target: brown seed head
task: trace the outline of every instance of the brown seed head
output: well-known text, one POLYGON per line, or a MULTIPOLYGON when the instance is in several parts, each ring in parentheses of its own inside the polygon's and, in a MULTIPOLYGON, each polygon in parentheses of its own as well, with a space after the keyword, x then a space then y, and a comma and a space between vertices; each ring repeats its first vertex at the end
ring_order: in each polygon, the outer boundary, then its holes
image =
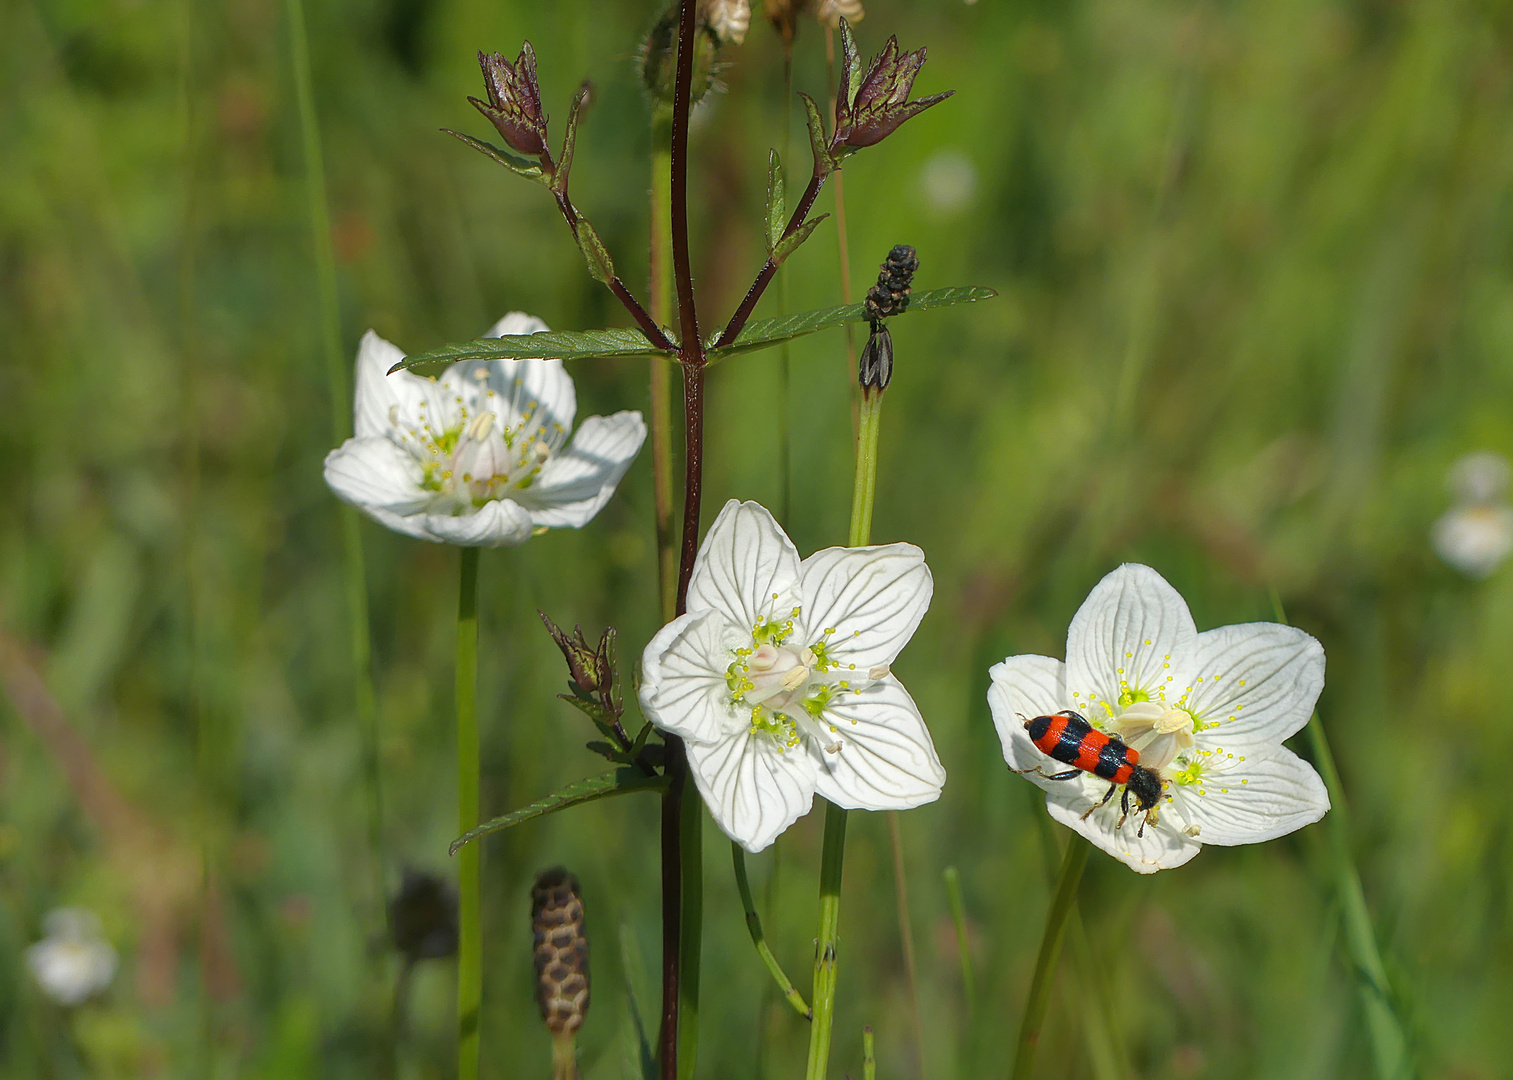
POLYGON ((532 921, 538 1004, 544 1021, 552 1033, 572 1035, 581 1027, 589 1004, 588 944, 585 931, 584 914, 578 879, 564 868, 556 867, 539 873, 532 889, 532 921))

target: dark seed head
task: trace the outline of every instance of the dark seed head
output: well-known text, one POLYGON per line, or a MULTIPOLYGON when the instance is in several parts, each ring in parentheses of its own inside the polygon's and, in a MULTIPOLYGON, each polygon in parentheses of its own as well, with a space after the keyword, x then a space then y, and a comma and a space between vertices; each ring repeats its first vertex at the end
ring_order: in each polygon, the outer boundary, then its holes
POLYGON ((396 948, 411 961, 444 958, 456 952, 458 940, 458 901, 455 891, 449 883, 437 875, 406 868, 399 890, 389 901, 388 912, 392 938, 396 948))
POLYGON ((539 874, 532 889, 532 921, 538 1005, 547 1027, 555 1034, 573 1034, 581 1027, 589 1004, 588 944, 585 932, 584 915, 578 880, 563 867, 555 867, 539 874))
POLYGON ((900 244, 894 247, 882 264, 876 285, 868 292, 864 305, 868 319, 875 321, 900 313, 908 307, 913 276, 920 264, 915 250, 912 246, 900 244))

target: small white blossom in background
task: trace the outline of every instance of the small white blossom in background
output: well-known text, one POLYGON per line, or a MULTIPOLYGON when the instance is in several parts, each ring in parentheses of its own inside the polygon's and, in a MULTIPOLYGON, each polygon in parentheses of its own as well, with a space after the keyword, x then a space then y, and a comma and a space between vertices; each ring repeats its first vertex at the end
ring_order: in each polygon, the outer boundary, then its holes
MULTIPOLYGON (((340 497, 386 527, 417 538, 463 546, 495 547, 519 545, 546 528, 582 527, 605 506, 644 441, 646 430, 639 411, 585 419, 569 442, 576 406, 575 389, 560 360, 469 361, 453 365, 435 380, 405 372, 387 373, 405 354, 369 330, 361 342, 356 367, 354 436, 326 457, 324 469, 328 486, 340 497)), ((548 329, 540 319, 511 312, 487 336, 532 334, 548 329)))
POLYGON ((720 44, 742 45, 749 29, 751 12, 749 0, 704 0, 704 17, 720 44))
POLYGON ((936 800, 946 777, 918 707, 889 668, 927 611, 934 585, 920 549, 908 544, 824 549, 801 561, 794 545, 760 504, 731 500, 706 535, 691 575, 686 613, 663 628, 644 650, 639 698, 645 715, 660 728, 682 736, 696 784, 719 828, 752 853, 761 850, 810 809, 815 793, 846 809, 906 809, 936 800))
POLYGON ((64 908, 51 911, 44 920, 45 937, 27 950, 28 965, 37 983, 50 998, 64 1006, 76 1006, 103 991, 113 979, 118 963, 116 951, 103 936, 100 920, 92 911, 80 908, 64 908))
POLYGON ((820 0, 816 13, 818 20, 833 29, 838 29, 842 17, 852 24, 862 21, 865 14, 861 0, 820 0))
POLYGON ((953 215, 970 206, 976 197, 978 178, 976 166, 968 155, 956 148, 947 148, 932 154, 923 164, 920 176, 920 185, 927 204, 931 209, 943 215, 953 215))
POLYGON ((1314 769, 1280 744, 1307 723, 1324 682, 1324 654, 1319 642, 1299 629, 1272 623, 1239 624, 1198 633, 1182 596, 1150 567, 1126 563, 1102 579, 1078 611, 1069 629, 1065 662, 1038 655, 1013 656, 992 668, 989 702, 1007 763, 1045 790, 1050 815, 1142 874, 1179 866, 1195 856, 1203 843, 1230 846, 1274 839, 1320 819, 1330 807, 1327 791, 1314 769), (1123 741, 1163 782, 1163 797, 1140 837, 1142 814, 1132 812, 1121 828, 1118 797, 1099 807, 1110 783, 1087 772, 1062 782, 1045 776, 1070 769, 1038 750, 1025 729, 1025 720, 1066 710, 1080 713, 1096 728, 1123 741))
POLYGON ((1446 563, 1471 577, 1482 578, 1489 576, 1513 553, 1513 508, 1506 500, 1510 469, 1506 458, 1491 452, 1477 452, 1462 457, 1448 471, 1447 484, 1456 503, 1434 525, 1431 538, 1435 550, 1446 563))

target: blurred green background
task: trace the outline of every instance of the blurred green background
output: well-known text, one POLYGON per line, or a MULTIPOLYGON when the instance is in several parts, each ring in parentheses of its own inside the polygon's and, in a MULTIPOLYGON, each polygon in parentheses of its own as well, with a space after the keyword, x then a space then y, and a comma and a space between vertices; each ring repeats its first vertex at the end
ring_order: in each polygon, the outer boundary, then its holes
MULTIPOLYGON (((859 42, 930 46, 919 92, 960 91, 844 170, 854 295, 895 242, 920 249, 919 287, 990 284, 999 300, 897 320, 875 536, 922 545, 937 579, 934 607, 896 668, 929 719, 950 777, 942 800, 901 819, 925 1056, 918 1061, 883 816, 852 816, 834 1070, 859 1075, 861 1025, 877 1028, 881 1077, 1002 1077, 1045 917, 1054 841, 1033 788, 1005 770, 984 701, 987 665, 1011 652, 1061 653, 1069 617, 1095 581, 1123 559, 1150 562, 1186 594, 1200 628, 1271 616, 1270 587, 1329 655, 1322 709, 1345 778, 1363 881, 1425 1073, 1464 1080, 1506 1076, 1513 947, 1508 761, 1513 760, 1513 575, 1473 582, 1438 561, 1428 543, 1450 462, 1473 448, 1513 452, 1513 10, 1484 0, 981 0, 869 0, 859 42), (970 1016, 942 873, 961 872, 975 992, 970 1016)), ((275 0, 13 0, 0 6, 0 461, 0 660, 0 1076, 363 1078, 387 1074, 397 956, 388 948, 381 899, 405 865, 448 872, 455 804, 451 709, 457 553, 364 526, 381 731, 383 861, 368 842, 368 785, 355 710, 336 503, 320 477, 331 429, 285 5, 275 0), (99 911, 123 968, 101 999, 69 1011, 44 999, 25 968, 46 911, 66 903, 99 911)), ((516 308, 563 328, 626 324, 622 310, 590 278, 547 197, 437 131, 491 132, 464 100, 482 89, 473 53, 534 43, 557 133, 579 78, 600 89, 580 136, 574 190, 634 288, 644 294, 649 138, 633 55, 658 6, 649 0, 310 0, 308 19, 347 351, 368 326, 412 351, 473 335, 516 308)), ((1081 894, 1090 950, 1063 963, 1038 1076, 1349 1078, 1369 1074, 1369 1057, 1320 826, 1258 848, 1218 849, 1149 880, 1095 853, 1081 894)), ((625 671, 658 624, 648 456, 590 528, 483 555, 484 813, 499 813, 603 767, 580 747, 589 725, 562 702, 563 666, 533 613, 619 630, 625 671)), ((527 890, 536 870, 564 862, 582 877, 594 952, 594 1002, 579 1044, 589 1080, 635 1076, 635 1017, 656 1015, 656 800, 633 796, 589 805, 486 842, 484 1075, 545 1077, 551 1050, 532 1003, 527 890)), ((706 322, 727 313, 759 262, 766 149, 783 139, 781 53, 760 13, 695 124, 694 252, 706 322)), ((708 832, 701 1076, 797 1076, 807 1032, 776 996, 746 937, 723 836, 708 832)), ((792 534, 803 552, 843 541, 848 514, 851 428, 844 337, 831 331, 794 347, 792 534)), ((706 510, 735 495, 776 504, 776 352, 736 359, 712 373, 706 510)), ((776 952, 807 993, 820 823, 811 815, 750 864, 776 952)), ((419 967, 397 1048, 402 1077, 450 1076, 453 965, 419 967)), ((646 405, 644 362, 577 365, 582 415, 646 405)), ((836 230, 828 222, 789 267, 795 306, 839 302, 836 230)), ((824 34, 805 20, 796 46, 796 88, 824 93, 824 34)), ((798 120, 791 168, 807 160, 798 120)))

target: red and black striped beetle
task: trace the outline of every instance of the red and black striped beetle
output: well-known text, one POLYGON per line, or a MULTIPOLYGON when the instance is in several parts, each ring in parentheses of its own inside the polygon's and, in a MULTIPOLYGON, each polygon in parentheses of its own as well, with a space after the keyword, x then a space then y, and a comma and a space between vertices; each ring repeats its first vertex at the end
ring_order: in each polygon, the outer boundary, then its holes
POLYGON ((1032 770, 1049 780, 1066 781, 1086 773, 1111 781, 1104 798, 1082 815, 1084 819, 1108 802, 1122 784, 1124 788, 1121 804, 1122 813, 1115 828, 1121 828, 1130 813, 1130 794, 1134 794, 1138 811, 1144 814, 1137 835, 1142 837, 1145 824, 1156 822, 1163 783, 1157 772, 1139 763, 1139 754, 1118 738, 1099 731, 1077 712, 1068 710, 1025 720, 1025 728, 1035 746, 1050 757, 1074 768, 1055 774, 1046 774, 1038 767, 1032 770))

